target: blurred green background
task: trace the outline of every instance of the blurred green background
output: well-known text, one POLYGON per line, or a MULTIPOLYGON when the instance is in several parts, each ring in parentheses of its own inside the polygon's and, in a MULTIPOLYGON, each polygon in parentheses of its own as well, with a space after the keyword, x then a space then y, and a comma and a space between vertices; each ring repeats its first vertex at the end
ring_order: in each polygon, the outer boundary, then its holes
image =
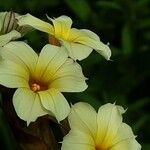
MULTIPOLYGON (((111 61, 107 61, 98 54, 99 53, 94 52, 86 59, 81 62, 85 76, 89 78, 88 83, 89 87, 84 93, 64 94, 72 104, 79 101, 84 101, 89 103, 97 109, 101 105, 109 102, 116 103, 128 109, 124 117, 124 121, 131 125, 135 134, 138 135, 137 140, 142 144, 143 150, 150 150, 150 144, 149 140, 150 132, 150 91, 150 0, 74 0, 26 0, 22 1, 18 0, 0 0, 0 11, 7 11, 12 10, 21 14, 31 13, 33 15, 44 20, 47 20, 45 14, 47 14, 51 17, 57 17, 61 15, 69 15, 73 20, 73 27, 79 28, 83 28, 91 30, 98 34, 103 42, 105 43, 109 42, 112 53, 111 61)), ((2 110, 0 110, 0 140, 6 150, 13 150, 14 141, 13 136, 7 122, 7 120, 2 110)), ((37 51, 40 51, 43 46, 48 42, 47 35, 38 31, 35 31, 25 36, 23 40, 27 39, 29 44, 37 51)))

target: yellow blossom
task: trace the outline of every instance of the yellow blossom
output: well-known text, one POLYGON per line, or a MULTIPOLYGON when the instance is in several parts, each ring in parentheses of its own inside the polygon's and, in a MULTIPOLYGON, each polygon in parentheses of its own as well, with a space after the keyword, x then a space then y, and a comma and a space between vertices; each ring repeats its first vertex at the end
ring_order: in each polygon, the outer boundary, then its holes
POLYGON ((89 56, 89 55, 92 51, 94 49, 108 60, 110 59, 111 53, 111 52, 108 46, 102 43, 97 35, 91 31, 86 29, 81 29, 71 28, 72 24, 72 21, 70 17, 66 16, 61 16, 57 18, 53 19, 52 19, 48 17, 49 20, 52 21, 53 25, 52 25, 37 18, 29 14, 25 14, 27 15, 19 16, 18 19, 18 23, 20 26, 24 25, 28 25, 33 27, 41 31, 48 33, 50 38, 53 36, 60 41, 60 43, 66 47, 69 53, 69 56, 74 59, 76 60, 80 60, 84 59, 89 56))
POLYGON ((1 49, 1 54, 4 60, 0 62, 0 84, 10 88, 17 88, 17 89, 13 97, 13 104, 17 114, 23 120, 27 121, 27 124, 36 120, 40 116, 47 114, 49 114, 56 117, 57 120, 60 121, 67 117, 70 110, 70 107, 64 96, 60 92, 79 92, 84 91, 87 87, 83 73, 81 68, 78 64, 68 57, 67 53, 64 47, 59 47, 48 44, 42 48, 40 55, 38 56, 30 46, 23 42, 10 42, 1 49))
POLYGON ((122 121, 122 114, 126 111, 120 106, 116 106, 118 105, 108 103, 100 107, 97 114, 93 107, 86 103, 78 102, 80 103, 75 104, 72 108, 68 118, 71 129, 69 133, 64 137, 61 150, 140 150, 141 148, 140 144, 135 140, 135 137, 130 126, 129 126, 123 122, 122 121))

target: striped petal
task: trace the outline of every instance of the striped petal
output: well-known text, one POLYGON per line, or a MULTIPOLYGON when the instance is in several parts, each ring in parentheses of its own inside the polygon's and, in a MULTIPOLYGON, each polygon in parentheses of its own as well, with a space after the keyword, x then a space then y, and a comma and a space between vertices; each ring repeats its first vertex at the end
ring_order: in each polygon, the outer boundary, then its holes
POLYGON ((134 139, 136 138, 131 138, 129 139, 130 138, 127 139, 122 141, 116 144, 116 145, 109 149, 112 150, 141 150, 141 145, 134 139))
POLYGON ((51 89, 44 91, 42 91, 38 93, 40 97, 43 107, 54 114, 54 115, 58 121, 58 122, 66 118, 68 115, 70 111, 70 107, 68 103, 65 98, 58 90, 51 88, 51 89))
POLYGON ((18 19, 18 23, 20 26, 24 26, 27 25, 32 27, 43 32, 49 33, 50 34, 54 34, 54 29, 52 25, 37 18, 29 14, 25 14, 27 15, 18 16, 17 19, 18 19))
POLYGON ((96 141, 97 145, 101 145, 99 146, 103 148, 107 148, 113 143, 111 143, 112 141, 115 137, 120 126, 122 122, 122 113, 126 112, 125 111, 122 107, 118 106, 114 105, 116 104, 111 104, 109 103, 100 107, 98 111, 97 120, 98 128, 97 137, 96 141))
POLYGON ((16 112, 18 116, 22 119, 27 122, 27 126, 28 124, 29 126, 30 122, 34 122, 38 117, 48 114, 48 111, 45 110, 40 101, 40 99, 37 93, 35 93, 29 89, 25 88, 18 88, 15 93, 13 97, 13 104, 16 112))
POLYGON ((80 131, 86 133, 95 139, 97 131, 97 114, 93 107, 91 106, 87 103, 80 102, 72 106, 71 111, 68 117, 69 122, 71 129, 71 130, 75 130, 80 131))
POLYGON ((6 34, 0 36, 0 47, 3 46, 12 40, 13 40, 17 39, 21 37, 21 34, 15 30, 12 31, 6 34))
POLYGON ((38 78, 42 78, 43 80, 47 81, 51 80, 53 76, 56 72, 67 59, 68 57, 67 51, 62 47, 55 46, 53 45, 47 44, 42 50, 39 56, 38 62, 36 68, 36 73, 34 74, 38 75, 38 78))
POLYGON ((7 12, 1 12, 0 15, 0 32, 2 30, 3 24, 4 22, 5 16, 7 12))
POLYGON ((80 131, 76 130, 71 130, 68 135, 65 136, 63 140, 61 150, 95 150, 95 144, 92 137, 90 135, 80 131))
POLYGON ((86 79, 83 74, 82 71, 82 69, 80 65, 72 60, 73 59, 67 59, 67 60, 57 71, 53 77, 52 81, 50 82, 50 86, 51 88, 55 88, 62 92, 79 92, 84 91, 87 87, 87 85, 85 81, 86 79))
POLYGON ((117 132, 116 136, 112 141, 112 146, 111 146, 113 150, 115 150, 115 149, 117 150, 118 147, 119 150, 119 147, 123 147, 121 149, 125 148, 123 149, 127 150, 125 149, 138 150, 139 150, 141 146, 140 145, 135 139, 135 137, 132 131, 131 127, 124 123, 122 123, 117 132))
POLYGON ((35 67, 38 59, 38 56, 30 46, 23 42, 11 42, 9 43, 2 48, 1 53, 2 57, 7 60, 10 60, 18 64, 24 68, 29 72, 33 73, 35 71, 35 67))
POLYGON ((28 82, 29 78, 29 74, 24 68, 20 66, 15 63, 8 60, 9 61, 4 60, 6 61, 1 61, 0 66, 0 84, 1 84, 7 87, 12 88, 25 87, 29 87, 28 82))

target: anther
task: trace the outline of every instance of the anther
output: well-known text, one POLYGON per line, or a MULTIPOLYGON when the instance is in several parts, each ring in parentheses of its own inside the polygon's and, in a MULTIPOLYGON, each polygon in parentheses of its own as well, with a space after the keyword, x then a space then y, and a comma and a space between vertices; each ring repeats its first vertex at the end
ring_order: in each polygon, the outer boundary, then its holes
POLYGON ((40 90, 40 85, 39 85, 35 83, 31 85, 31 90, 35 92, 40 90))

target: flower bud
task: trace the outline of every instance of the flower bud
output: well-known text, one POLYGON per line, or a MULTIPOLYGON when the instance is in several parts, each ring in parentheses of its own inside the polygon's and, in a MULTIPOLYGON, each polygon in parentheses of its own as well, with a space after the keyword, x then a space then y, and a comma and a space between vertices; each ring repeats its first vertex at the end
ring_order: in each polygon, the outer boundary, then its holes
POLYGON ((19 31, 17 32, 21 33, 22 37, 24 35, 31 30, 31 27, 29 28, 30 27, 20 26, 17 24, 17 20, 16 17, 20 15, 17 13, 15 13, 12 11, 8 12, 6 12, 3 17, 5 18, 1 19, 2 21, 3 19, 1 31, 1 35, 7 34, 8 33, 14 30, 19 31))
POLYGON ((25 26, 19 26, 16 17, 20 15, 16 13, 15 13, 12 11, 8 12, 0 12, 0 48, 6 44, 13 40, 15 40, 23 36, 31 30, 31 27, 25 26))

